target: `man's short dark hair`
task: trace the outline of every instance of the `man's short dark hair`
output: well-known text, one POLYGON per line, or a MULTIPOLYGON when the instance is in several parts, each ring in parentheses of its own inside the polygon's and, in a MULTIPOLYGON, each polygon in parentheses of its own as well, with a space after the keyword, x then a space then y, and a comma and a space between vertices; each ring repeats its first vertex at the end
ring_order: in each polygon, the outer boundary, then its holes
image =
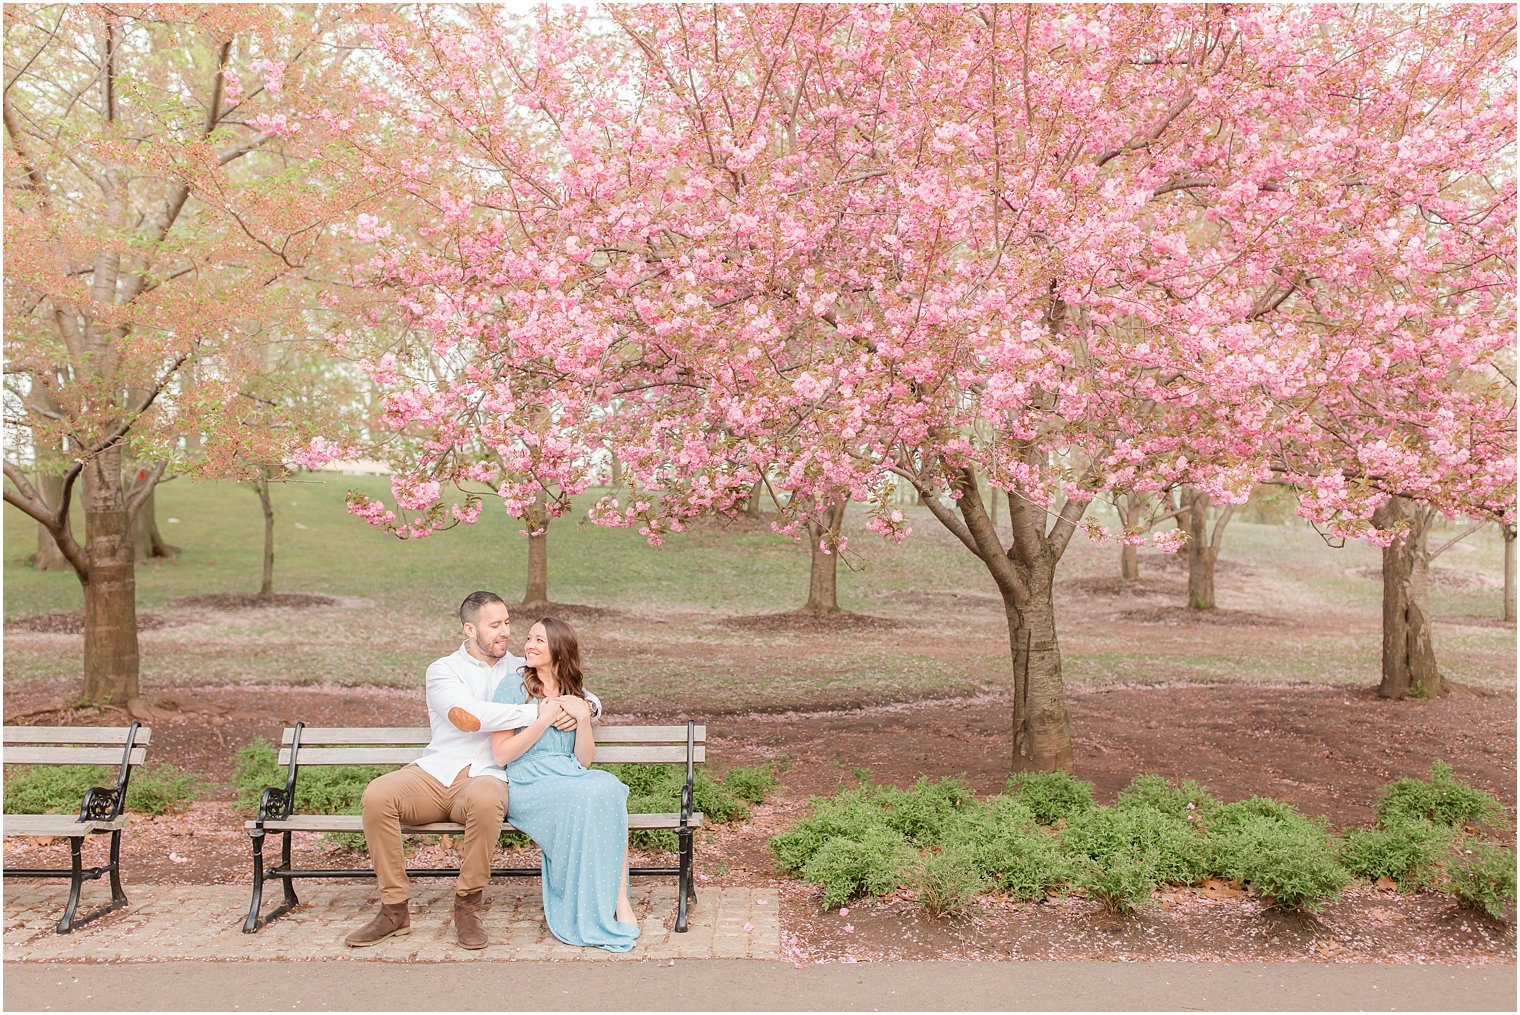
POLYGON ((503 599, 497 594, 487 591, 476 591, 467 596, 461 605, 459 612, 462 623, 473 625, 477 622, 482 609, 489 604, 497 604, 506 605, 503 599))

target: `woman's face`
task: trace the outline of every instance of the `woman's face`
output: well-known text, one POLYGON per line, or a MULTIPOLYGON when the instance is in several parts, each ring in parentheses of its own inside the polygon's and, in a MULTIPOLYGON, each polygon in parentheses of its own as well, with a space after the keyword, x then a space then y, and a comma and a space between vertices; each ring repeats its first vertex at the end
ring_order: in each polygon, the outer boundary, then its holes
POLYGON ((552 661, 546 631, 542 623, 535 623, 531 628, 527 637, 524 648, 524 656, 527 665, 537 669, 546 670, 551 669, 552 661))

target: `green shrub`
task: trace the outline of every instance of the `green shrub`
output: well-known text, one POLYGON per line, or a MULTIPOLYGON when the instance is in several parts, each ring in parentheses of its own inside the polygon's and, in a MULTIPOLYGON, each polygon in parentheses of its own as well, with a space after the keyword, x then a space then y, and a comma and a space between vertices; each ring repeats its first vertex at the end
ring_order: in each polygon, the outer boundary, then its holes
POLYGON ((1070 859, 1071 885, 1081 889, 1111 913, 1129 913, 1150 901, 1153 891, 1162 881, 1152 864, 1153 857, 1135 846, 1128 854, 1116 853, 1097 858, 1079 855, 1070 859))
POLYGON ((899 832, 879 826, 866 829, 858 838, 833 838, 821 845, 802 868, 804 880, 823 886, 825 906, 836 908, 855 898, 881 896, 899 887, 916 859, 913 848, 899 832))
POLYGON ((1493 919, 1504 919, 1506 902, 1515 903, 1517 893, 1515 853, 1492 843, 1480 843, 1451 864, 1448 870, 1452 893, 1464 907, 1483 912, 1493 919))
POLYGON ((986 880, 975 858, 962 849, 928 850, 921 856, 911 872, 912 886, 917 889, 920 904, 931 917, 937 918, 961 914, 967 909, 986 886, 986 880))
POLYGON ((1153 889, 1166 881, 1192 885, 1207 875, 1203 839, 1187 821, 1147 807, 1099 808, 1074 817, 1061 835, 1062 852, 1075 859, 1084 858, 1102 866, 1135 865, 1153 880, 1153 889))
POLYGON ((1405 819, 1370 829, 1352 829, 1345 834, 1339 852, 1339 860, 1351 873, 1374 881, 1386 877, 1398 883, 1400 889, 1407 891, 1431 885, 1437 877, 1453 837, 1452 829, 1423 820, 1405 819))
POLYGON ((877 805, 886 812, 883 819, 886 825, 901 833, 911 841, 921 846, 932 845, 941 841, 946 827, 959 814, 965 813, 968 805, 974 805, 976 799, 967 788, 957 780, 948 778, 932 783, 922 776, 912 788, 903 790, 888 787, 880 788, 875 798, 877 805))
POLYGON ((1294 825, 1310 821, 1297 808, 1290 804, 1267 797, 1253 797, 1248 799, 1214 807, 1205 812, 1203 822, 1205 830, 1208 834, 1224 833, 1239 827, 1253 824, 1259 819, 1266 819, 1279 824, 1294 825))
POLYGON ((1267 808, 1259 797, 1244 807, 1233 803, 1218 810, 1205 838, 1209 868, 1223 877, 1245 883, 1260 896, 1268 897, 1275 907, 1317 910, 1324 902, 1337 896, 1352 879, 1348 871, 1338 862, 1323 828, 1285 804, 1267 808))
POLYGON ((1158 775, 1139 775, 1119 794, 1113 806, 1117 809, 1150 809, 1182 820, 1197 821, 1205 814, 1221 806, 1220 802, 1200 784, 1192 780, 1184 780, 1179 786, 1158 775))
MULTIPOLYGON (((762 802, 765 794, 776 786, 774 771, 769 765, 729 769, 719 782, 702 769, 696 769, 693 787, 694 808, 703 814, 708 823, 742 820, 748 816, 750 805, 762 802)), ((630 788, 628 807, 629 813, 674 813, 679 811, 682 790, 685 782, 685 766, 678 764, 606 764, 592 767, 611 773, 630 788)), ((630 831, 630 843, 637 847, 673 849, 678 845, 676 835, 668 830, 646 829, 630 831)))
POLYGON ((966 814, 946 832, 946 846, 963 852, 972 861, 990 889, 1004 892, 1017 899, 1036 900, 1046 897, 1050 890, 1064 884, 1069 874, 1061 853, 1057 834, 1039 826, 1028 809, 1015 797, 1000 796, 966 814))
POLYGON ((769 844, 782 870, 791 874, 800 874, 816 853, 827 843, 837 838, 859 838, 872 828, 886 830, 884 809, 879 804, 881 788, 866 784, 842 791, 830 797, 815 797, 810 800, 810 814, 790 829, 771 838, 769 844))
POLYGON ((1018 773, 1009 778, 1005 785, 1005 793, 1016 795, 1030 810, 1040 824, 1051 825, 1062 819, 1092 810, 1094 806, 1091 783, 1075 779, 1069 773, 1058 771, 1047 773, 1018 773))
MULTIPOLYGON (((91 787, 110 787, 115 785, 119 769, 100 766, 52 766, 41 765, 21 767, 5 781, 4 808, 5 813, 78 813, 85 793, 91 787)), ((203 788, 199 777, 170 765, 135 767, 129 780, 126 810, 130 813, 157 815, 180 809, 198 799, 203 788)))
MULTIPOLYGON (((303 766, 296 782, 295 812, 343 815, 359 815, 362 793, 372 780, 398 767, 385 765, 351 766, 303 766)), ((236 804, 255 816, 263 789, 271 786, 283 788, 287 773, 286 767, 279 765, 277 748, 267 740, 256 738, 234 753, 233 785, 238 791, 236 804)), ((366 849, 364 837, 358 833, 324 833, 324 840, 361 851, 366 849)))
POLYGON ((199 776, 167 764, 135 770, 129 781, 127 797, 127 810, 137 813, 162 814, 182 809, 200 798, 203 788, 203 781, 199 776))
POLYGON ((1429 780, 1403 778, 1385 787, 1376 806, 1380 825, 1415 820, 1424 820, 1451 827, 1470 825, 1479 826, 1504 816, 1504 809, 1493 796, 1453 777, 1452 770, 1445 762, 1437 761, 1431 765, 1429 780))

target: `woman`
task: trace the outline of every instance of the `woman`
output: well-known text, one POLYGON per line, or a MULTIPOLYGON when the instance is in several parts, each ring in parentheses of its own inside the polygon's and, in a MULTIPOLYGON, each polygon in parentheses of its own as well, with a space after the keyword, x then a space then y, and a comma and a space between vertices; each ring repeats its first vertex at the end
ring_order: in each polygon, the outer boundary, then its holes
POLYGON ((531 627, 525 646, 521 681, 503 680, 494 697, 500 703, 540 702, 537 721, 525 728, 491 733, 494 761, 506 767, 509 783, 508 820, 541 846, 544 912, 551 932, 562 942, 620 952, 629 951, 640 932, 627 893, 627 787, 610 773, 588 770, 596 750, 588 703, 584 695, 578 642, 570 625, 548 616, 531 627), (568 712, 579 721, 572 732, 552 728, 554 720, 568 712))

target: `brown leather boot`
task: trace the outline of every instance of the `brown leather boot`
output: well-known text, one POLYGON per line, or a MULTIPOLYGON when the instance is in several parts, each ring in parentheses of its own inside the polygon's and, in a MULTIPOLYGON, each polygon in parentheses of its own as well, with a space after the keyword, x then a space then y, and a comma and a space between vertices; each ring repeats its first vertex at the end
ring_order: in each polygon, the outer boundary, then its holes
POLYGON ((392 904, 382 904, 378 913, 365 925, 349 934, 345 939, 345 944, 351 947, 368 947, 393 936, 409 935, 409 903, 403 902, 392 904))
POLYGON ((453 915, 456 932, 457 942, 461 947, 473 950, 485 948, 489 942, 480 914, 483 902, 483 890, 466 895, 455 895, 453 915))

